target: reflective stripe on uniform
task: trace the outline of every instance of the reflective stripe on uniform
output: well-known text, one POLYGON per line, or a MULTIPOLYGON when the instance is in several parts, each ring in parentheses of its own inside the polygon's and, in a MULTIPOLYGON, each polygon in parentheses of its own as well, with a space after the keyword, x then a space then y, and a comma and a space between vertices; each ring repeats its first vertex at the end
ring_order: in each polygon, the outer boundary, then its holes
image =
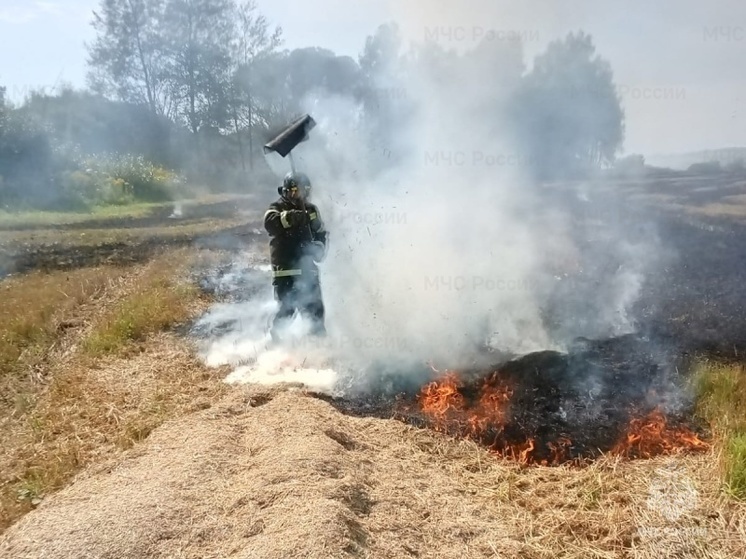
POLYGON ((265 212, 264 217, 265 221, 270 215, 275 214, 279 214, 281 213, 277 210, 273 209, 270 209, 265 212))
POLYGON ((298 269, 292 269, 290 270, 277 270, 273 271, 273 277, 282 277, 297 276, 302 275, 302 270, 298 269))
POLYGON ((290 223, 287 220, 287 211, 284 211, 280 213, 281 222, 283 226, 283 227, 287 229, 291 227, 290 223))
POLYGON ((310 221, 316 222, 312 224, 312 228, 315 233, 324 233, 324 225, 317 212, 313 212, 309 214, 310 221))

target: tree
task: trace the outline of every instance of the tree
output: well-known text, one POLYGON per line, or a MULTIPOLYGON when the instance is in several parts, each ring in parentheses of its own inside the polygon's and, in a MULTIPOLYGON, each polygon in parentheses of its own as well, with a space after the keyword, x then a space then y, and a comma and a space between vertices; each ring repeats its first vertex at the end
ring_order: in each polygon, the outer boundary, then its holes
POLYGON ((282 71, 287 78, 285 82, 285 91, 290 109, 294 113, 301 111, 304 100, 307 96, 319 93, 326 94, 348 95, 352 96, 356 91, 359 78, 359 67, 352 58, 345 56, 337 56, 332 50, 316 47, 306 47, 291 51, 284 59, 282 71))
POLYGON ((235 55, 238 65, 248 65, 259 58, 275 51, 282 43, 282 29, 278 25, 271 31, 266 17, 257 13, 257 8, 254 0, 247 0, 237 8, 237 25, 238 29, 235 55))
POLYGON ((95 13, 92 25, 98 34, 94 43, 88 47, 89 53, 88 63, 90 68, 88 78, 91 88, 96 92, 115 97, 122 101, 139 104, 145 103, 154 114, 169 115, 171 108, 169 90, 165 74, 165 62, 161 35, 163 20, 164 0, 102 0, 100 11, 95 13))
POLYGON ((5 89, 0 87, 0 207, 31 205, 38 207, 48 207, 57 203, 60 195, 52 181, 54 158, 52 146, 44 130, 29 118, 16 110, 12 110, 5 105, 5 89))
POLYGON ((256 58, 249 70, 243 67, 239 73, 239 83, 244 84, 243 79, 247 77, 244 71, 250 71, 250 80, 249 84, 252 88, 252 105, 254 109, 254 123, 266 131, 295 117, 305 110, 305 104, 320 95, 356 96, 360 79, 360 70, 353 58, 345 56, 338 56, 330 50, 314 47, 309 47, 281 52, 274 51, 266 53, 256 58))
MULTIPOLYGON (((359 63, 361 71, 361 78, 358 88, 358 96, 362 101, 372 145, 377 146, 375 153, 379 153, 380 163, 392 164, 392 152, 395 160, 406 155, 396 149, 399 132, 405 119, 412 117, 412 108, 405 98, 408 91, 403 85, 408 80, 402 79, 406 70, 404 58, 401 53, 403 46, 399 28, 395 23, 380 25, 373 36, 367 36, 364 48, 359 57, 359 63)), ((384 167, 374 163, 373 167, 384 167)))
POLYGON ((170 167, 178 163, 173 145, 176 133, 175 126, 164 116, 153 114, 146 104, 136 104, 114 101, 87 91, 78 91, 71 88, 61 88, 55 96, 41 92, 32 92, 18 112, 45 129, 54 146, 86 153, 123 153, 144 155, 153 162, 170 167))
POLYGON ((0 85, 0 134, 4 130, 6 126, 7 116, 7 110, 5 98, 6 94, 6 87, 0 85))
POLYGON ((614 82, 610 65, 596 54, 591 37, 581 32, 551 43, 545 53, 537 57, 531 72, 525 79, 523 85, 515 99, 516 124, 524 146, 542 177, 572 174, 612 163, 623 142, 624 132, 624 115, 614 82))
POLYGON ((258 88, 254 68, 258 60, 271 56, 281 41, 281 29, 271 29, 264 16, 258 14, 253 0, 246 0, 239 5, 236 0, 101 0, 100 9, 94 15, 94 26, 97 32, 95 43, 89 49, 89 82, 94 91, 107 97, 137 105, 147 105, 154 114, 163 115, 189 131, 191 137, 180 148, 190 154, 184 159, 193 164, 193 170, 206 171, 209 166, 213 168, 213 179, 219 167, 225 167, 225 162, 219 163, 206 153, 218 153, 223 157, 235 157, 232 142, 237 142, 241 163, 245 161, 242 134, 247 127, 249 131, 249 152, 253 155, 253 129, 259 120, 254 91, 258 88))
POLYGON ((250 53, 267 38, 261 36, 263 18, 253 15, 250 1, 239 9, 234 0, 101 0, 100 10, 94 13, 93 26, 97 33, 96 41, 89 48, 89 83, 94 91, 127 102, 148 105, 155 114, 164 114, 183 123, 195 134, 203 127, 224 129, 230 121, 231 83, 235 72, 238 43, 245 53, 250 53))
POLYGON ((232 73, 231 47, 236 39, 234 22, 236 17, 235 3, 231 0, 168 0, 165 11, 165 23, 162 31, 167 55, 167 67, 166 71, 173 96, 177 104, 177 113, 193 133, 197 134, 202 127, 224 128, 230 118, 229 106, 230 88, 232 73))
POLYGON ((234 55, 235 66, 231 94, 231 112, 243 170, 246 171, 245 158, 242 136, 243 129, 248 132, 250 169, 254 170, 254 129, 257 124, 261 125, 262 119, 266 120, 267 115, 262 115, 258 104, 256 91, 259 86, 257 79, 257 67, 261 61, 270 58, 282 43, 282 30, 279 26, 271 30, 266 18, 258 13, 253 0, 248 0, 238 7, 237 32, 234 55))
POLYGON ((373 82, 383 76, 390 75, 395 68, 399 60, 402 43, 400 32, 397 24, 391 23, 378 26, 374 35, 367 37, 363 51, 360 55, 358 61, 363 74, 369 81, 373 82))

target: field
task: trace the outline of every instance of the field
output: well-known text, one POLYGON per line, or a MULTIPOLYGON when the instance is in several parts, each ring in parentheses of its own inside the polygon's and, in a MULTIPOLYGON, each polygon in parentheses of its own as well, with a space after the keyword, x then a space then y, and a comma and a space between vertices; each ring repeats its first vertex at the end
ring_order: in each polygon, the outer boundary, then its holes
MULTIPOLYGON (((0 215, 0 557, 192 557, 517 557, 676 557, 733 558, 746 556, 746 284, 746 179, 690 176, 607 183, 602 196, 619 200, 592 218, 604 221, 634 213, 643 235, 654 222, 657 236, 671 241, 676 258, 647 284, 638 305, 646 334, 675 346, 697 394, 696 413, 708 431, 708 450, 636 460, 610 454, 581 467, 529 465, 496 456, 477 444, 385 417, 359 417, 297 385, 232 387, 222 382, 231 368, 206 366, 198 357, 188 327, 221 297, 200 287, 202 273, 246 256, 266 262, 266 238, 260 223, 265 204, 249 197, 199 200, 179 206, 154 204, 89 215, 50 214, 0 215)), ((546 187, 549 198, 583 186, 565 184, 546 187)))

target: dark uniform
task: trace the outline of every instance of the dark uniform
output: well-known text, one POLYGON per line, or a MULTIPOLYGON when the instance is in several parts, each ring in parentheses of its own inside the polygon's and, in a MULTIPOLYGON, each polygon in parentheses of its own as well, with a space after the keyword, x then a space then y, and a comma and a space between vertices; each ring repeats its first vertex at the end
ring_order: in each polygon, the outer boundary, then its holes
POLYGON ((271 330, 272 340, 279 341, 282 328, 292 319, 297 310, 312 321, 311 334, 322 335, 326 333, 324 320, 325 314, 317 263, 325 258, 327 247, 327 234, 317 206, 307 201, 311 185, 307 177, 301 173, 289 173, 279 190, 281 197, 270 205, 264 216, 264 225, 270 236, 270 253, 275 297, 279 304, 279 308, 273 320, 271 330))

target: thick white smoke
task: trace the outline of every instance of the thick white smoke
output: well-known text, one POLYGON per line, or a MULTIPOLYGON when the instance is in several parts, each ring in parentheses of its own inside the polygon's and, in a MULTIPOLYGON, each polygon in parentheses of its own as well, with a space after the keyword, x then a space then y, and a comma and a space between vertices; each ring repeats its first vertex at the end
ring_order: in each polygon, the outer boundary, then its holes
MULTIPOLYGON (((493 76, 493 54, 488 43, 469 59, 453 58, 451 64, 434 66, 424 58, 412 57, 404 73, 400 68, 379 75, 381 91, 403 95, 411 108, 400 120, 391 119, 390 145, 371 143, 362 106, 353 99, 316 93, 308 98, 305 108, 318 123, 309 140, 293 151, 297 167, 309 174, 314 184, 314 199, 330 233, 330 252, 322 267, 322 286, 325 298, 329 339, 322 354, 305 343, 293 362, 302 369, 309 354, 314 354, 312 371, 328 371, 326 357, 355 368, 376 361, 399 363, 431 361, 449 366, 465 365, 485 348, 512 355, 547 349, 562 349, 576 336, 592 337, 623 334, 634 329, 629 313, 639 294, 647 266, 655 259, 649 247, 626 241, 622 229, 605 222, 607 239, 590 252, 577 245, 577 232, 593 236, 591 223, 581 223, 553 203, 546 189, 533 184, 527 174, 532 163, 512 143, 510 134, 500 124, 500 113, 513 91, 493 76), (613 261, 612 268, 597 269, 591 264, 601 259, 613 261), (587 284, 578 284, 571 278, 584 268, 587 284)), ((263 367, 261 352, 255 356, 252 380, 261 381, 276 364, 276 354, 265 355, 263 367)), ((287 161, 270 160, 278 174, 287 171, 287 161)), ((225 362, 230 352, 213 347, 213 353, 225 362)), ((597 200, 588 207, 604 204, 597 200)))
MULTIPOLYGON (((316 197, 331 233, 332 250, 322 270, 331 331, 356 343, 350 347, 361 360, 410 358, 462 363, 486 344, 500 351, 518 353, 560 347, 547 330, 542 317, 544 297, 553 288, 558 274, 572 266, 575 249, 567 233, 567 217, 549 207, 523 174, 529 163, 478 109, 488 104, 500 106, 495 87, 485 87, 485 68, 474 62, 455 65, 447 76, 424 64, 417 64, 393 86, 395 91, 405 91, 417 110, 406 122, 392 123, 399 146, 392 148, 392 159, 399 161, 397 148, 405 154, 404 161, 371 179, 367 174, 373 160, 380 161, 380 154, 366 149, 366 130, 349 125, 356 110, 348 102, 330 98, 309 100, 308 110, 320 122, 312 140, 298 148, 298 159, 316 183, 316 197), (337 157, 331 165, 328 153, 337 157)), ((631 293, 638 278, 626 275, 613 279, 625 295, 631 293)), ((610 322, 620 318, 610 314, 610 322)))

